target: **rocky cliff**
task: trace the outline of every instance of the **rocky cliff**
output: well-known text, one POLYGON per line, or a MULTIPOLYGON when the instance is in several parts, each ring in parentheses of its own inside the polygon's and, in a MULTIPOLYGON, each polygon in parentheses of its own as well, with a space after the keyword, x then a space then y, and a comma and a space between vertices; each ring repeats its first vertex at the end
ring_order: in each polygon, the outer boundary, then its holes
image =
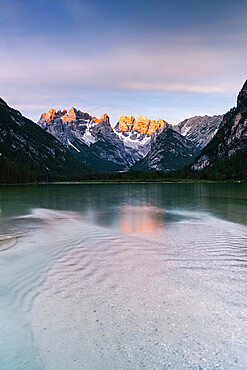
POLYGON ((115 127, 115 131, 119 137, 123 142, 126 150, 132 157, 136 161, 144 157, 148 152, 160 133, 164 130, 163 129, 169 126, 165 120, 161 119, 156 120, 152 120, 144 116, 140 116, 137 120, 133 115, 123 115, 118 122, 115 127))
MULTIPOLYGON (((103 114, 99 119, 72 107, 69 111, 63 110, 56 111, 52 109, 47 113, 42 114, 38 123, 43 128, 56 137, 59 141, 65 145, 76 158, 87 164, 94 169, 105 171, 120 171, 129 169, 136 163, 135 168, 155 169, 164 170, 181 168, 184 165, 191 163, 196 155, 214 138, 222 123, 223 116, 198 116, 187 119, 181 122, 177 125, 170 125, 163 119, 152 120, 144 116, 137 118, 131 115, 122 115, 114 128, 111 127, 109 115, 103 114)), ((246 99, 243 93, 239 97, 239 106, 246 99)))
POLYGON ((168 124, 165 120, 161 119, 157 120, 151 120, 146 117, 141 116, 137 120, 132 116, 122 115, 114 130, 110 124, 110 120, 108 114, 103 114, 100 119, 93 117, 87 113, 83 112, 72 107, 69 111, 63 110, 56 111, 52 109, 47 113, 42 114, 38 123, 43 128, 53 135, 70 150, 75 157, 95 169, 102 170, 124 170, 128 168, 138 160, 144 157, 150 149, 157 137, 168 124))
MULTIPOLYGON (((77 174, 88 173, 88 168, 77 161, 75 159, 58 140, 48 133, 43 130, 30 120, 26 118, 18 111, 10 107, 0 98, 0 155, 6 159, 6 161, 14 166, 20 165, 21 170, 24 174, 23 178, 24 182, 28 171, 35 171, 37 174, 37 179, 52 178, 63 178, 77 174)), ((52 119, 56 114, 60 115, 59 112, 50 111, 45 118, 52 119)))
POLYGON ((157 170, 167 172, 182 168, 183 167, 192 162, 198 152, 198 150, 193 143, 193 142, 187 139, 169 127, 164 129, 155 142, 152 146, 150 150, 144 158, 135 163, 131 169, 136 170, 142 170, 146 171, 151 170, 157 170))
POLYGON ((99 119, 72 107, 69 112, 60 110, 56 112, 53 108, 47 113, 42 113, 38 124, 54 136, 69 149, 72 154, 79 160, 87 164, 91 167, 97 170, 113 171, 124 170, 134 163, 132 156, 126 151, 122 141, 111 127, 109 116, 105 113, 99 119))
POLYGON ((219 128, 223 118, 223 115, 219 115, 209 116, 197 116, 187 119, 172 127, 175 131, 179 132, 181 135, 194 142, 194 143, 199 150, 202 150, 213 138, 216 134, 219 128))
POLYGON ((247 81, 246 81, 238 96, 237 101, 237 107, 233 108, 227 113, 223 117, 222 122, 218 131, 216 135, 202 151, 200 156, 196 159, 191 168, 194 170, 200 170, 208 166, 216 163, 217 161, 222 160, 234 154, 239 150, 244 150, 247 146, 247 81))
POLYGON ((168 126, 168 124, 165 120, 161 119, 156 120, 152 120, 144 116, 140 116, 137 120, 133 116, 129 115, 124 115, 120 117, 120 119, 115 128, 119 132, 125 133, 126 138, 128 136, 134 138, 132 139, 136 139, 137 137, 141 139, 141 135, 146 135, 150 136, 154 133, 159 133, 161 132, 163 128, 168 126))

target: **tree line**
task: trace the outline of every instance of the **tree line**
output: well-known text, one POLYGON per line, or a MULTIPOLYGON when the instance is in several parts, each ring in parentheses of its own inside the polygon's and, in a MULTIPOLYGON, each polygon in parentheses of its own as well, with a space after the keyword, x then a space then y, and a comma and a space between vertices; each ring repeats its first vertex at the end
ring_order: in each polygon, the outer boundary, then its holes
POLYGON ((59 173, 47 170, 43 165, 34 169, 29 166, 29 164, 21 161, 13 161, 0 154, 0 183, 5 184, 30 183, 64 181, 89 181, 122 182, 134 181, 135 182, 152 182, 175 181, 247 181, 247 148, 240 150, 229 158, 217 162, 213 165, 199 171, 192 171, 189 165, 183 169, 167 173, 160 171, 137 171, 115 172, 95 172, 97 171, 86 172, 79 169, 72 174, 63 172, 59 173))

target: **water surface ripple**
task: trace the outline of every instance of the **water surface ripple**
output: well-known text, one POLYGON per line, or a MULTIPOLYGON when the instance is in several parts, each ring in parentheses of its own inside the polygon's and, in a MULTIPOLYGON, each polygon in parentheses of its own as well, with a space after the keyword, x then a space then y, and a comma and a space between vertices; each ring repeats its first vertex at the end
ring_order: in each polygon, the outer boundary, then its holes
POLYGON ((1 188, 0 247, 0 369, 7 369, 160 369, 247 369, 247 302, 246 298, 247 256, 246 187, 237 187, 233 184, 213 188, 211 184, 136 184, 130 185, 65 186, 9 187, 1 188))

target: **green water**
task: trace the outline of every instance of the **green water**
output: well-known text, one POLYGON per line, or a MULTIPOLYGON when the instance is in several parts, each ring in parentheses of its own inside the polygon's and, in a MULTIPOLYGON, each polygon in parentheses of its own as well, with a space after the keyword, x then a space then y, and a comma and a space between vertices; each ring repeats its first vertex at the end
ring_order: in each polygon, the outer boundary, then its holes
POLYGON ((38 185, 16 186, 0 186, 0 200, 1 214, 2 218, 23 215, 27 213, 34 208, 46 208, 58 210, 64 210, 77 211, 84 214, 93 213, 99 217, 98 222, 111 227, 116 223, 116 217, 119 217, 119 207, 122 205, 149 205, 162 208, 163 210, 178 209, 189 211, 204 212, 208 212, 214 215, 230 221, 243 224, 247 224, 246 210, 247 202, 247 184, 186 184, 178 183, 170 184, 105 184, 79 185, 38 185), (100 215, 104 216, 102 221, 100 215))

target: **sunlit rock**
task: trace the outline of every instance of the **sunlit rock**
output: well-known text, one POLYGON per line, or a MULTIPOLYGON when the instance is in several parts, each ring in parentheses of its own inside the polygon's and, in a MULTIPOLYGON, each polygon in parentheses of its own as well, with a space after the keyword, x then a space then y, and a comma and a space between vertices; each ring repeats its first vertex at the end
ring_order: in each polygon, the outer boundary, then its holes
POLYGON ((166 126, 166 128, 168 127, 168 123, 164 120, 162 119, 158 119, 160 120, 151 120, 147 133, 150 137, 154 132, 160 133, 166 126))
POLYGON ((93 117, 93 121, 96 123, 105 122, 109 123, 110 122, 110 118, 109 117, 106 113, 104 114, 100 117, 100 119, 95 118, 97 117, 93 117))
POLYGON ((118 127, 120 131, 132 131, 135 122, 135 118, 133 116, 129 115, 122 115, 120 118, 118 127))
POLYGON ((147 132, 149 128, 151 120, 144 116, 140 116, 136 121, 134 124, 133 129, 137 131, 142 134, 147 134, 147 132))

